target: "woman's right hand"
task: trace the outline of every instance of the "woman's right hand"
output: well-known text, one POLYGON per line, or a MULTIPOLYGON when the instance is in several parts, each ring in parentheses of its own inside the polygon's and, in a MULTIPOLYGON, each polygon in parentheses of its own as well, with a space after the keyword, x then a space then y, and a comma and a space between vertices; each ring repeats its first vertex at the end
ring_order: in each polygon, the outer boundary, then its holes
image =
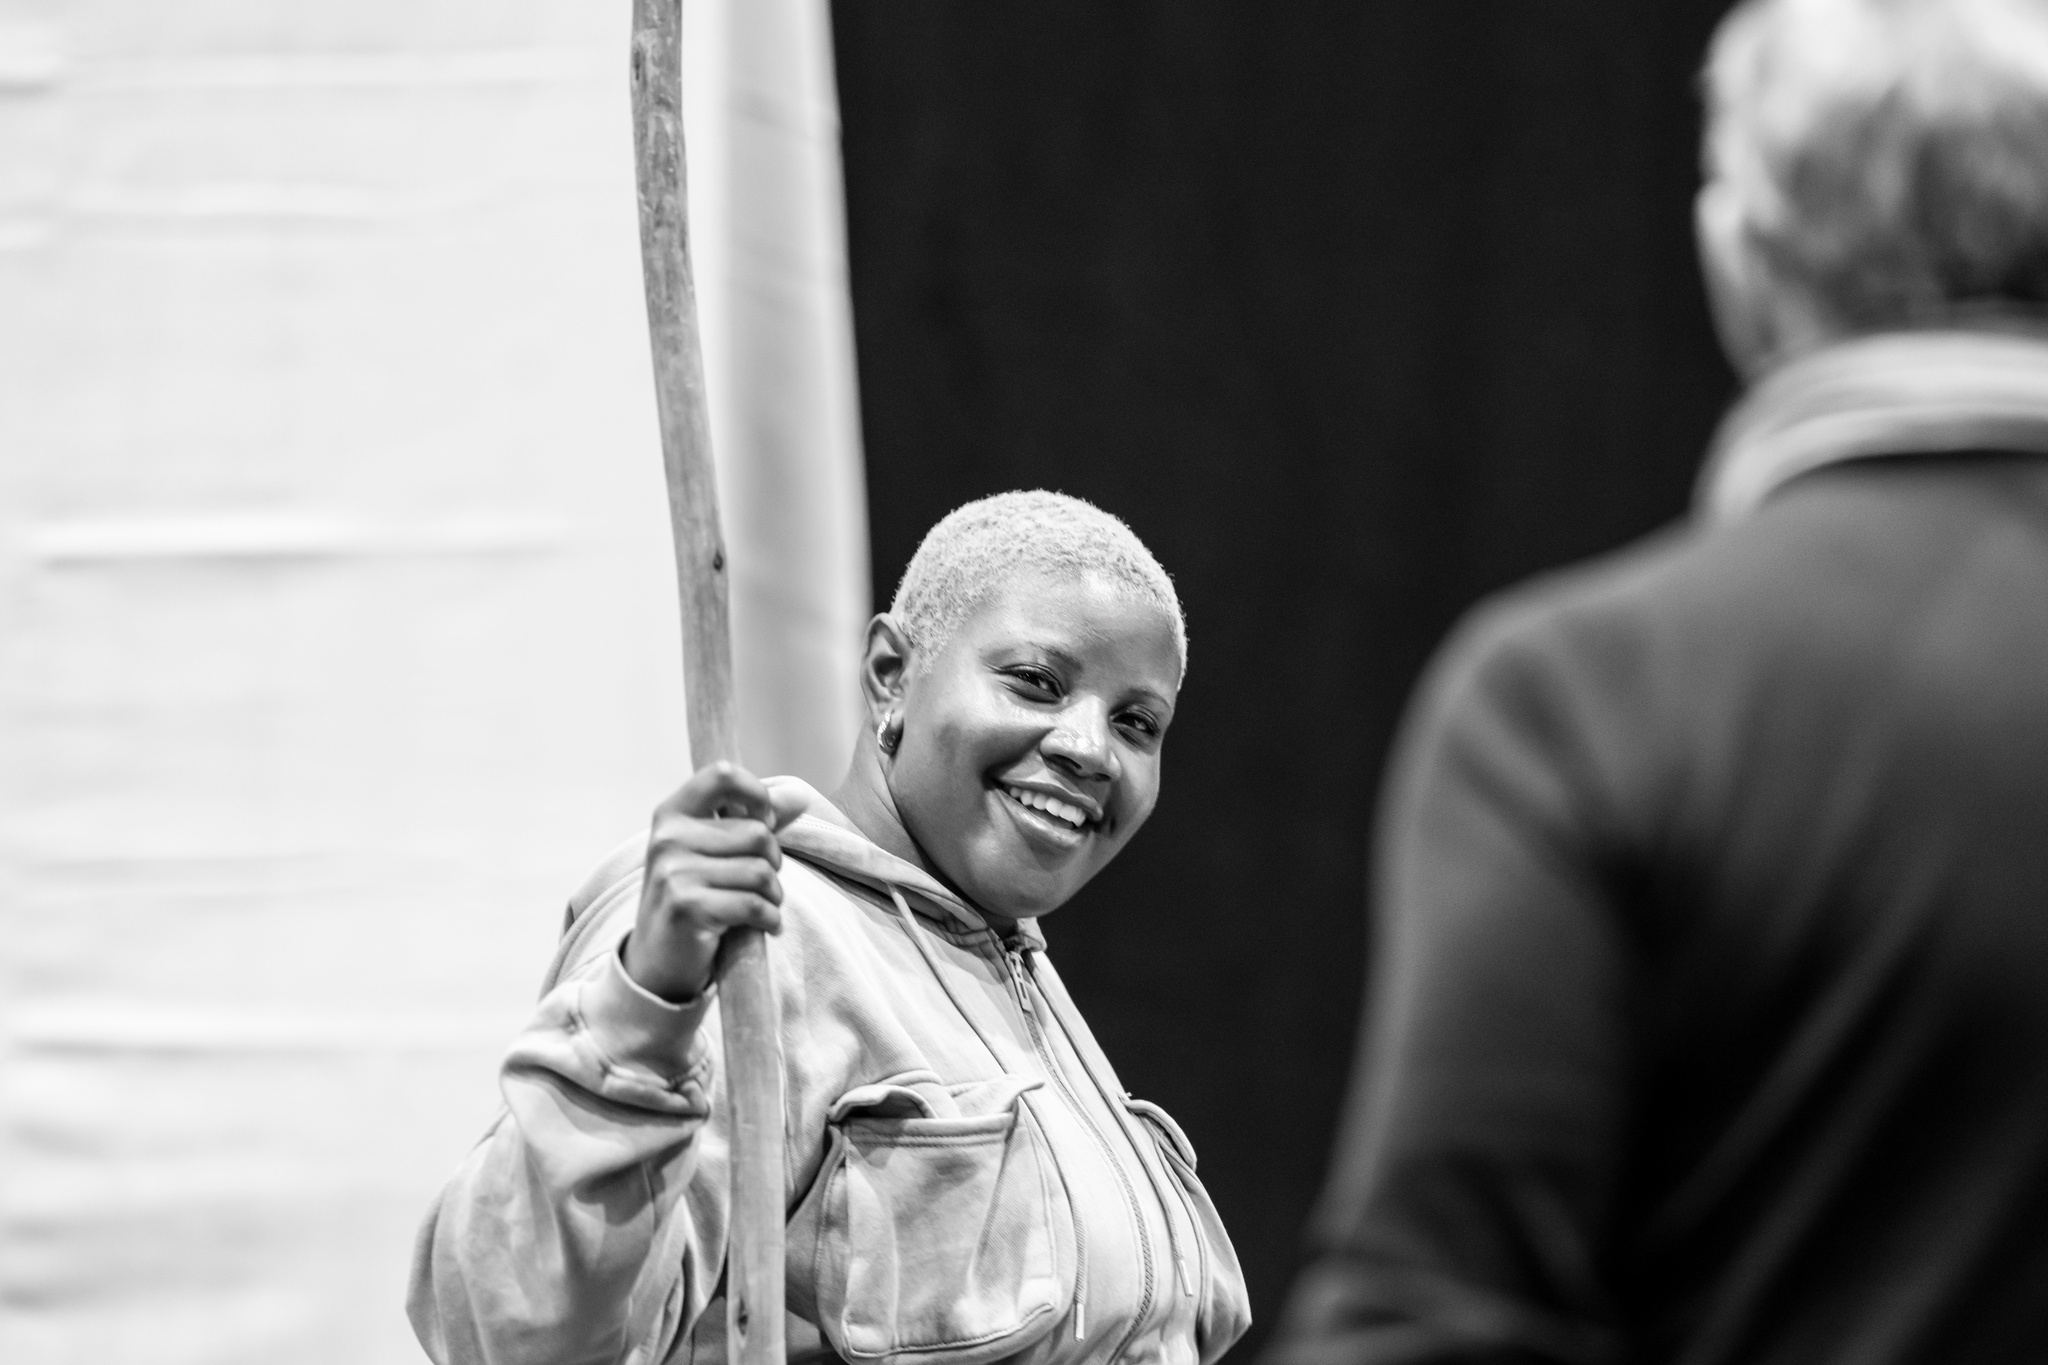
POLYGON ((795 807, 779 811, 764 783, 733 763, 719 762, 701 768, 654 812, 641 899, 634 928, 624 950, 624 967, 636 984, 672 1003, 700 996, 714 975, 719 945, 727 930, 740 926, 778 933, 782 893, 777 872, 783 859, 773 831, 799 813, 795 807))

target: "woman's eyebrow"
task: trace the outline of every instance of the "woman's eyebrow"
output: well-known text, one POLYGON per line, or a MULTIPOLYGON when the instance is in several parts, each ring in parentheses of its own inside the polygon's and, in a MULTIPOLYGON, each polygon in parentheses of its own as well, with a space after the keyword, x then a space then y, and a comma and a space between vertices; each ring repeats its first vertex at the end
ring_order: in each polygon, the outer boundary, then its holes
POLYGON ((1017 641, 1013 648, 1040 656, 1072 672, 1080 672, 1084 666, 1083 660, 1069 649, 1059 646, 1028 639, 1017 641))
POLYGON ((1152 688, 1141 685, 1132 689, 1130 699, 1147 702, 1169 713, 1174 709, 1174 702, 1162 693, 1152 688))

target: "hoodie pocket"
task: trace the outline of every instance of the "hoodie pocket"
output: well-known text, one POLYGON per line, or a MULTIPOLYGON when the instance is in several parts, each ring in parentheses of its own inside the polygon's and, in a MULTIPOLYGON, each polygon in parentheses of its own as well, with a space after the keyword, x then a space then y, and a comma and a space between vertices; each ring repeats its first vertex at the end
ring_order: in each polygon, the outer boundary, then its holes
POLYGON ((1044 1083, 1004 1077, 944 1092, 865 1086, 843 1097, 830 1114, 830 1149, 814 1186, 790 1223, 791 1268, 808 1252, 811 1283, 800 1287, 792 1275, 792 1307, 809 1307, 832 1349, 848 1361, 942 1361, 949 1365, 979 1365, 1024 1350, 1052 1329, 1072 1303, 1075 1254, 1071 1211, 1057 1165, 1023 1094, 1044 1083))

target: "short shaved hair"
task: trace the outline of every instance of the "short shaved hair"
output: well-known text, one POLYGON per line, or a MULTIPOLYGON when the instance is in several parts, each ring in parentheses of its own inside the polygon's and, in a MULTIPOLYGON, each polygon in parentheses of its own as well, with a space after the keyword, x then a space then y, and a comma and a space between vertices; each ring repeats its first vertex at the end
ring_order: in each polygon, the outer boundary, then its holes
POLYGON ((1181 675, 1185 674, 1188 651, 1184 615, 1170 576, 1127 524, 1084 500, 1056 492, 1033 490, 1001 493, 963 505, 939 521, 924 537, 899 583, 889 610, 915 650, 914 668, 922 673, 966 619, 1003 585, 1023 576, 1100 577, 1162 610, 1170 622, 1181 675))
POLYGON ((1747 0, 1720 26, 1704 76, 1709 106, 1706 151, 1709 174, 1735 192, 1747 242, 1842 325, 1859 330, 1934 321, 1961 305, 2048 306, 2048 0, 1747 0))

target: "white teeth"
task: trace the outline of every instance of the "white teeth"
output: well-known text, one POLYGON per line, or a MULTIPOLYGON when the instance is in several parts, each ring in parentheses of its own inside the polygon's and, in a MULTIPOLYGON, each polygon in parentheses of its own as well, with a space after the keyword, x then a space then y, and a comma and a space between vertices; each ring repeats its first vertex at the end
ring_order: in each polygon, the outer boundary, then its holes
POLYGON ((1005 787, 1006 791, 1015 799, 1030 808, 1043 812, 1077 828, 1084 826, 1088 820, 1084 811, 1073 805, 1039 792, 1015 787, 1005 787))

